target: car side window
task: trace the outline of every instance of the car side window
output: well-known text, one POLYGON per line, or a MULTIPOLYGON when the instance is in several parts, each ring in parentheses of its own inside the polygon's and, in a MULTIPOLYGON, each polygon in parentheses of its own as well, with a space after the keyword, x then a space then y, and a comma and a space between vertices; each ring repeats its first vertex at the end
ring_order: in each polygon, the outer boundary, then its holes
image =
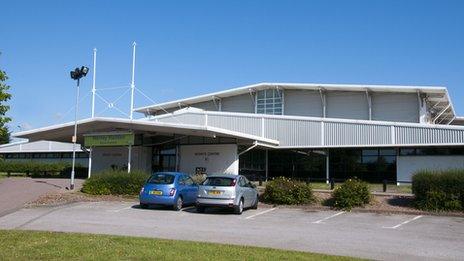
POLYGON ((185 178, 185 185, 191 186, 190 185, 194 184, 193 180, 189 177, 187 175, 185 178))
POLYGON ((184 176, 180 176, 179 179, 179 184, 181 185, 185 185, 185 177, 184 176))
POLYGON ((246 187, 246 183, 243 177, 240 177, 239 184, 240 187, 246 187))

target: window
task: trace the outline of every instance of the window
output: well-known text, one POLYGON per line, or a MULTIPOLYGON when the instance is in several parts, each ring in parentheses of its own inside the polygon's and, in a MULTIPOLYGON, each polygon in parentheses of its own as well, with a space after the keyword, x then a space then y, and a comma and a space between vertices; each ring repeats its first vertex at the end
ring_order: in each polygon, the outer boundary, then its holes
POLYGON ((174 182, 175 176, 173 175, 161 173, 154 173, 149 179, 147 183, 152 184, 171 184, 174 182))
POLYGON ((187 176, 185 176, 185 185, 190 186, 194 184, 193 180, 191 178, 187 176))
POLYGON ((231 178, 221 177, 208 177, 203 183, 203 185, 208 186, 235 186, 235 179, 231 178))
POLYGON ((281 90, 275 89, 268 89, 266 90, 262 90, 257 92, 256 103, 256 113, 262 114, 281 115, 283 114, 282 110, 283 106, 282 107, 283 101, 283 93, 281 90))

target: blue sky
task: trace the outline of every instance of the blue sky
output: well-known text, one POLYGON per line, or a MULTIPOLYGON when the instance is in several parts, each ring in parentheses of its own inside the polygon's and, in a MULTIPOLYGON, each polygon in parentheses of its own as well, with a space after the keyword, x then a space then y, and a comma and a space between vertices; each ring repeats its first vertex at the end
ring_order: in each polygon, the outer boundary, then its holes
MULTIPOLYGON (((135 39, 137 46, 136 86, 157 102, 166 101, 261 82, 286 82, 435 85, 448 87, 457 113, 464 116, 464 1, 367 1, 122 1, 82 1, 9 1, 2 3, 2 20, 0 48, 0 67, 8 73, 13 97, 11 101, 11 130, 29 129, 72 120, 75 95, 75 84, 69 77, 69 71, 76 66, 92 64, 92 48, 98 48, 97 89, 129 85, 131 64, 131 44, 135 39)), ((80 118, 90 117, 90 75, 83 80, 80 118)), ((116 99, 125 89, 100 92, 109 101, 116 99)), ((126 96, 115 105, 128 113, 130 100, 126 96)), ((137 94, 135 101, 136 107, 152 104, 145 98, 137 94)), ((124 116, 118 112, 110 109, 98 115, 107 116, 124 116)), ((107 107, 98 100, 96 112, 101 112, 107 107)))

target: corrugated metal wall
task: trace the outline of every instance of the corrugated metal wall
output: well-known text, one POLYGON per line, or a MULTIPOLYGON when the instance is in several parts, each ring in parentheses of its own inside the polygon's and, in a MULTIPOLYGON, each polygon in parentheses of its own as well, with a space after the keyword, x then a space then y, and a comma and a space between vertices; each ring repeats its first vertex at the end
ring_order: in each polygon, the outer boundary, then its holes
POLYGON ((252 117, 244 117, 215 115, 208 115, 208 126, 223 128, 229 130, 241 132, 258 136, 261 136, 261 119, 252 117))
MULTIPOLYGON (((448 144, 452 143, 456 144, 464 144, 464 129, 448 128, 444 126, 437 127, 407 126, 399 124, 393 125, 384 123, 350 122, 325 119, 323 124, 321 120, 306 118, 290 118, 292 119, 266 117, 264 116, 222 114, 214 113, 208 113, 208 126, 216 127, 239 132, 260 136, 264 135, 265 138, 277 140, 280 142, 279 146, 303 146, 308 147, 331 146, 364 146, 387 145, 428 144, 448 144)), ((173 118, 162 118, 158 120, 164 122, 203 125, 205 124, 205 114, 190 112, 185 112, 184 114, 174 115, 173 118)))
POLYGON ((313 121, 298 120, 276 119, 271 119, 267 118, 264 123, 265 131, 265 137, 276 140, 280 141, 280 146, 321 146, 321 122, 313 121))
POLYGON ((397 126, 396 128, 395 126, 396 144, 426 144, 449 143, 464 143, 464 130, 443 129, 427 128, 421 127, 417 127, 397 126))
POLYGON ((179 124, 200 125, 204 125, 205 123, 205 115, 203 114, 186 113, 184 114, 172 115, 171 117, 167 117, 158 119, 159 122, 172 123, 179 124))
POLYGON ((387 126, 366 124, 353 123, 335 122, 325 122, 324 131, 325 129, 324 141, 325 145, 341 145, 345 146, 350 145, 373 145, 390 144, 392 143, 391 136, 391 127, 387 126))

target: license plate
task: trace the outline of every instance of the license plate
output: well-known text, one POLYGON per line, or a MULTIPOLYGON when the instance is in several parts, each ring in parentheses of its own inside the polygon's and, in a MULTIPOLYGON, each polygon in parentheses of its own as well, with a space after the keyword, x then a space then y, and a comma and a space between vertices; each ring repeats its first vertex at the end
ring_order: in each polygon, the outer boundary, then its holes
POLYGON ((211 195, 218 195, 222 194, 222 191, 216 190, 212 190, 208 191, 208 194, 211 195))
POLYGON ((153 190, 149 192, 149 194, 154 195, 162 195, 162 191, 157 190, 153 190))

